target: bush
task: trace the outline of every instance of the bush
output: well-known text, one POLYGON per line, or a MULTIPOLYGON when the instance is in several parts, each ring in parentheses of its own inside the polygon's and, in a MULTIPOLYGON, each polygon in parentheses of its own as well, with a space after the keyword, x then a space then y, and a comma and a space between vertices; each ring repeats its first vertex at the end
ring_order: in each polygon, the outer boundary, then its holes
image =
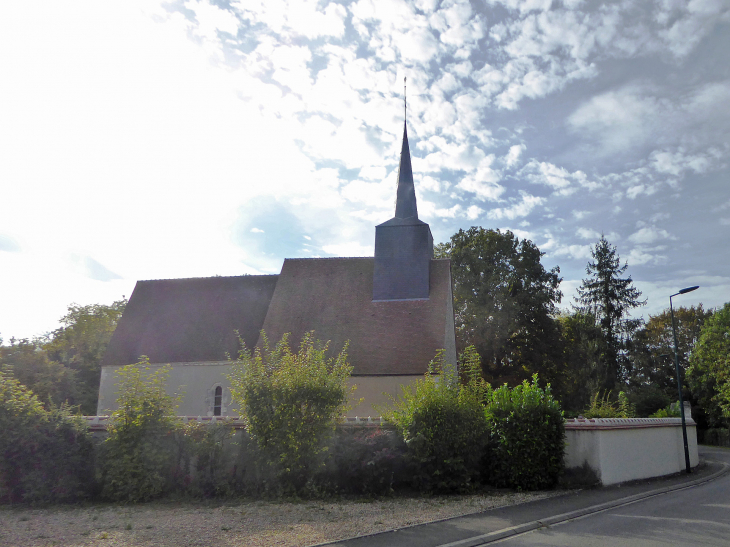
POLYGON ((403 386, 400 399, 392 401, 391 408, 383 409, 383 416, 396 427, 406 443, 412 486, 423 492, 463 492, 472 489, 480 479, 480 465, 483 458, 488 434, 482 403, 483 396, 488 387, 481 378, 479 371, 479 357, 471 345, 465 352, 463 367, 466 383, 461 385, 454 366, 444 362, 443 351, 439 351, 429 365, 427 374, 410 386, 403 386))
POLYGON ((672 403, 650 415, 649 417, 654 418, 660 418, 681 417, 681 411, 677 403, 672 403))
POLYGON ((298 353, 293 353, 288 346, 288 333, 271 350, 268 340, 262 330, 263 349, 257 348, 251 353, 243 343, 232 372, 229 376, 233 400, 239 405, 249 433, 258 446, 272 474, 272 487, 283 493, 304 494, 313 484, 314 477, 322 471, 329 440, 337 423, 346 410, 347 398, 352 389, 347 386, 353 368, 347 363, 347 343, 336 358, 327 358, 328 344, 315 340, 313 331, 308 333, 302 339, 298 353))
POLYGON ((539 387, 536 374, 530 384, 526 381, 512 389, 505 385, 489 393, 485 412, 490 429, 489 460, 488 466, 490 482, 499 487, 509 487, 526 490, 535 490, 554 487, 564 467, 564 450, 565 438, 563 414, 557 401, 553 398, 549 384, 544 390, 539 387))
POLYGON ((582 415, 586 418, 631 418, 636 416, 636 411, 625 393, 621 391, 618 396, 618 401, 614 402, 610 401, 610 392, 606 392, 604 397, 600 397, 600 392, 596 392, 591 399, 590 407, 583 411, 582 415))
POLYGON ((336 490, 341 493, 374 496, 383 496, 392 494, 404 476, 406 447, 399 435, 394 431, 378 429, 348 428, 339 429, 336 434, 333 449, 332 459, 328 464, 328 477, 336 490))
POLYGON ((108 436, 101 445, 102 497, 114 501, 131 502, 146 501, 159 497, 173 485, 178 446, 175 437, 178 427, 175 417, 175 399, 166 393, 165 386, 169 371, 168 365, 153 371, 149 365, 149 361, 144 355, 138 363, 123 367, 116 373, 118 377, 118 409, 111 414, 108 436))
POLYGON ((46 411, 36 396, 14 378, 10 367, 3 367, 0 371, 0 502, 50 503, 76 501, 90 496, 94 486, 93 447, 91 439, 82 420, 72 416, 68 407, 64 406, 46 411))

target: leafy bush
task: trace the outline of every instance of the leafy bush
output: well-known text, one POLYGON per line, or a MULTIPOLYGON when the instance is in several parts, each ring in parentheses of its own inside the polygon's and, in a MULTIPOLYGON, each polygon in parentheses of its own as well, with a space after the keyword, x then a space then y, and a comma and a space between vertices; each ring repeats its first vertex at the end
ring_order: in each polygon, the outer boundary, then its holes
POLYGON ((616 402, 610 401, 610 392, 606 392, 602 398, 600 392, 596 392, 591 399, 591 403, 589 408, 583 411, 584 418, 631 418, 636 416, 636 411, 625 393, 620 391, 616 402))
POLYGON ((0 502, 18 502, 43 503, 76 501, 90 496, 94 485, 93 446, 85 425, 80 419, 72 417, 68 407, 52 408, 48 412, 33 393, 14 378, 10 367, 3 367, 0 371, 0 502))
POLYGON ((338 492, 351 494, 381 496, 392 494, 398 485, 397 481, 405 475, 405 456, 406 448, 401 437, 394 431, 384 430, 379 427, 375 429, 350 428, 337 430, 332 457, 328 464, 328 476, 338 492))
POLYGON ((533 490, 554 487, 564 466, 564 417, 557 401, 553 398, 549 384, 544 390, 538 386, 537 374, 530 384, 526 381, 512 389, 505 385, 489 393, 485 412, 490 428, 489 481, 498 487, 510 487, 527 490, 533 490))
POLYGON ((649 417, 654 418, 662 418, 677 417, 681 417, 681 411, 677 403, 672 403, 650 415, 649 417))
POLYGON ((443 351, 439 351, 429 365, 427 374, 410 386, 403 386, 399 400, 393 400, 390 408, 382 409, 383 416, 396 427, 406 443, 412 484, 418 490, 426 492, 461 492, 470 490, 480 478, 480 465, 483 458, 488 434, 482 403, 483 397, 488 388, 481 378, 479 370, 479 356, 471 345, 465 353, 463 367, 466 383, 461 385, 454 366, 444 362, 443 351))
POLYGON ((102 497, 115 501, 132 502, 145 501, 159 497, 172 485, 174 475, 177 452, 175 433, 178 427, 175 417, 175 399, 166 393, 165 387, 169 371, 169 365, 152 371, 148 359, 144 355, 138 363, 123 367, 116 373, 118 377, 118 409, 111 414, 108 436, 101 445, 102 479, 102 497))
POLYGON ((347 398, 352 389, 347 386, 353 368, 347 362, 347 343, 336 358, 327 358, 328 344, 315 340, 313 331, 304 335, 297 354, 289 348, 288 333, 271 350, 268 340, 262 330, 263 349, 257 347, 252 353, 243 343, 232 372, 229 376, 233 400, 238 404, 250 434, 260 449, 272 473, 273 487, 284 493, 304 493, 312 484, 313 478, 322 470, 329 440, 337 422, 346 410, 347 398))

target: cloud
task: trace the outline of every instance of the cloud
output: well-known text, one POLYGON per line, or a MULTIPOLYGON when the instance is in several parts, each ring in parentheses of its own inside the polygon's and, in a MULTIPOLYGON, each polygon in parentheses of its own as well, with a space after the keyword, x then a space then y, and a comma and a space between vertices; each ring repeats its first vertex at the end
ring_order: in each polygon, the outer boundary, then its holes
POLYGON ((661 239, 676 239, 665 230, 650 226, 643 227, 629 236, 628 240, 637 244, 650 244, 661 239))
POLYGON ((583 172, 579 170, 572 173, 566 169, 547 162, 542 162, 532 159, 520 172, 531 182, 535 184, 542 184, 552 188, 557 195, 566 196, 570 195, 578 190, 578 186, 586 188, 591 191, 602 186, 600 183, 589 181, 587 175, 583 172))
POLYGON ((597 240, 600 239, 601 235, 600 233, 594 230, 589 229, 585 228, 579 228, 576 232, 577 236, 583 239, 597 240))
POLYGON ((497 208, 489 210, 487 214, 487 218, 496 220, 501 219, 509 219, 511 220, 529 215, 534 208, 540 204, 544 203, 545 199, 541 197, 533 196, 523 191, 520 192, 521 200, 509 207, 503 208, 497 208))
POLYGON ((591 255, 591 245, 578 245, 575 244, 571 245, 561 245, 551 252, 552 255, 557 256, 565 256, 574 259, 590 259, 591 255))

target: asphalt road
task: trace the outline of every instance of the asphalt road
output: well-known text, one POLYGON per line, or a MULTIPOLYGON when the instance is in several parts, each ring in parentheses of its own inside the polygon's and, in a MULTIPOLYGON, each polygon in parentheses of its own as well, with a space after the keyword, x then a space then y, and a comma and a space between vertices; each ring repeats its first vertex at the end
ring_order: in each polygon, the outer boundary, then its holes
MULTIPOLYGON (((609 546, 613 547, 627 545, 639 547, 672 546, 730 546, 730 473, 699 485, 651 497, 611 509, 587 515, 492 543, 506 546, 563 546, 568 547, 609 546)), ((718 449, 703 449, 705 459, 730 463, 730 451, 718 449)))
POLYGON ((482 513, 326 544, 335 547, 476 547, 481 545, 590 547, 595 546, 717 546, 730 547, 730 450, 700 447, 701 465, 690 476, 682 473, 669 477, 581 491, 550 499, 497 509, 482 513))

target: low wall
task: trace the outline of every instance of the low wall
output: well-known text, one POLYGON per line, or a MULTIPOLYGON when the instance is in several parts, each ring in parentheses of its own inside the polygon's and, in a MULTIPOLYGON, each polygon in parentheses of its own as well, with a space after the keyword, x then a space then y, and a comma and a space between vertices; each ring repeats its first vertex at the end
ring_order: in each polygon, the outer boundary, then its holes
MULTIPOLYGON (((615 418, 589 419, 579 418, 565 422, 566 438, 565 461, 566 468, 581 467, 585 462, 595 471, 604 486, 634 480, 667 475, 685 470, 685 462, 681 418, 615 418)), ((696 424, 691 418, 686 423, 691 468, 699 464, 697 443, 696 424)))

